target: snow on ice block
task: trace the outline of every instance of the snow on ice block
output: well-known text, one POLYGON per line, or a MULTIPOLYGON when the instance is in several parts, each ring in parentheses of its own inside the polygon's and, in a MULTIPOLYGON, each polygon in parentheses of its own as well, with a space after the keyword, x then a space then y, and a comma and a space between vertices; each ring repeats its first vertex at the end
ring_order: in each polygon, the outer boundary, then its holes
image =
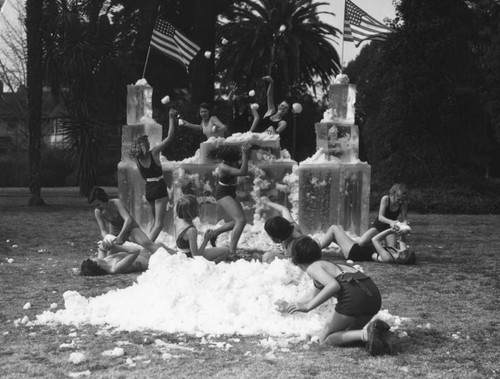
POLYGON ((121 160, 124 161, 132 161, 130 154, 130 150, 132 142, 138 137, 142 135, 147 135, 151 147, 158 145, 162 139, 162 126, 150 119, 143 119, 144 123, 140 123, 131 125, 124 125, 122 128, 122 137, 121 160))
POLYGON ((359 150, 359 131, 357 125, 331 122, 321 122, 315 124, 316 138, 316 146, 317 150, 322 149, 327 155, 331 159, 335 160, 335 158, 339 159, 343 162, 354 163, 358 160, 359 150))
POLYGON ((337 122, 354 123, 356 94, 356 86, 351 84, 331 84, 329 93, 330 107, 332 110, 333 122, 337 122))
POLYGON ((225 139, 221 138, 211 138, 200 144, 200 163, 204 164, 209 163, 214 163, 214 160, 209 158, 208 154, 215 149, 224 146, 240 146, 244 143, 249 142, 253 145, 249 157, 251 161, 260 161, 267 160, 267 161, 280 158, 280 140, 279 135, 271 135, 264 133, 254 133, 249 132, 245 133, 236 133, 225 139))
POLYGON ((324 232, 332 225, 339 225, 349 232, 360 235, 368 229, 369 217, 369 202, 371 167, 365 163, 348 164, 342 163, 328 162, 324 163, 300 163, 299 168, 299 223, 303 232, 309 234, 324 232))
POLYGON ((146 84, 147 85, 127 85, 127 124, 130 125, 140 123, 140 121, 144 116, 148 118, 152 118, 153 114, 152 109, 152 97, 153 91, 152 87, 146 84))

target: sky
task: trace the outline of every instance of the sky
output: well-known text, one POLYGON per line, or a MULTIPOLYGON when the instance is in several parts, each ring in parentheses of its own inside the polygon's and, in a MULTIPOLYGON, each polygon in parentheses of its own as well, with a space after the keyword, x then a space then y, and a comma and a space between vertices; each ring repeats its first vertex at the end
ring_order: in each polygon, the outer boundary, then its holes
MULTIPOLYGON (((351 0, 354 4, 373 17, 382 22, 383 22, 385 17, 391 19, 395 17, 395 8, 393 4, 393 0, 351 0)), ((323 2, 327 2, 331 5, 324 7, 319 7, 320 10, 334 13, 336 16, 322 16, 323 21, 333 25, 340 30, 342 31, 344 7, 344 0, 322 0, 323 2)), ((356 48, 353 42, 345 42, 344 47, 343 60, 345 65, 356 57, 360 51, 368 42, 361 44, 359 48, 356 48)), ((340 57, 342 55, 341 38, 339 34, 339 37, 335 39, 336 43, 334 45, 340 57)))

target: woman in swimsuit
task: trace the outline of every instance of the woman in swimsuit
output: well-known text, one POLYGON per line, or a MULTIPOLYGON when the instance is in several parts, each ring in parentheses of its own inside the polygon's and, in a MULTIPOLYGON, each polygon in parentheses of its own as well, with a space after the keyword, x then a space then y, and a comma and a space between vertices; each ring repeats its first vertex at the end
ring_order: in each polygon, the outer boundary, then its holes
POLYGON ((404 242, 400 243, 400 248, 398 249, 392 246, 383 245, 383 242, 387 236, 391 235, 403 237, 410 229, 406 224, 400 223, 395 223, 391 228, 387 229, 373 237, 372 244, 362 246, 354 240, 338 225, 334 225, 330 227, 320 241, 320 248, 327 248, 333 241, 339 246, 346 260, 359 261, 373 261, 383 263, 415 264, 415 254, 409 250, 404 242))
POLYGON ((142 177, 146 182, 146 199, 150 206, 153 217, 153 223, 148 236, 154 242, 163 228, 168 199, 167 187, 163 178, 163 173, 160 158, 160 154, 164 148, 173 142, 175 129, 177 111, 174 109, 170 109, 169 114, 169 129, 167 137, 156 146, 150 148, 148 137, 145 135, 138 137, 131 146, 130 154, 136 161, 137 166, 142 177))
POLYGON ((215 196, 217 202, 232 220, 213 230, 207 230, 207 236, 214 248, 217 236, 224 232, 231 231, 230 245, 229 249, 231 254, 236 255, 237 246, 240 237, 246 224, 245 214, 242 206, 236 195, 238 177, 248 175, 248 154, 252 145, 248 141, 242 145, 240 149, 232 146, 226 146, 213 150, 209 154, 210 158, 223 161, 216 168, 217 176, 217 186, 215 196))
POLYGON ((179 125, 187 127, 194 130, 201 131, 207 138, 214 137, 220 137, 224 138, 227 132, 227 126, 221 122, 217 116, 211 114, 212 112, 211 107, 206 103, 200 104, 199 112, 201 119, 201 124, 193 124, 183 119, 179 120, 179 125))
MULTIPOLYGON (((389 195, 384 195, 381 200, 378 215, 372 224, 371 228, 360 237, 359 244, 361 246, 371 245, 372 241, 372 238, 381 232, 394 226, 400 218, 403 223, 407 224, 407 189, 406 185, 397 183, 390 188, 389 195)), ((387 246, 395 246, 397 241, 396 236, 389 233, 387 240, 387 246)))
POLYGON ((120 274, 134 272, 141 272, 148 269, 149 261, 152 254, 147 250, 138 246, 130 246, 127 252, 123 251, 109 254, 104 257, 98 258, 90 258, 83 261, 81 267, 80 275, 85 276, 98 276, 110 274, 120 274))
POLYGON ((319 334, 319 343, 327 345, 342 346, 357 342, 364 341, 370 354, 375 356, 393 352, 393 346, 392 337, 389 331, 389 325, 378 319, 370 322, 380 309, 381 305, 381 296, 377 287, 369 277, 351 266, 343 264, 335 264, 322 259, 321 250, 316 242, 309 237, 303 236, 294 241, 292 248, 292 262, 303 270, 313 280, 314 286, 313 292, 296 302, 288 304, 286 308, 289 313, 302 312, 309 312, 333 297, 338 300, 332 317, 325 325, 319 334))
MULTIPOLYGON (((266 75, 263 79, 268 82, 267 97, 267 111, 263 118, 260 122, 257 132, 266 132, 270 134, 279 134, 283 132, 287 126, 287 122, 283 119, 289 111, 290 105, 285 101, 281 102, 278 106, 277 110, 273 99, 274 83, 272 77, 266 75)), ((250 131, 254 132, 256 128, 254 125, 250 130, 250 131)))
POLYGON ((175 224, 177 249, 191 258, 197 256, 202 256, 208 260, 218 263, 227 259, 229 255, 229 249, 224 247, 205 248, 209 240, 208 235, 206 235, 201 246, 198 248, 198 231, 192 221, 199 216, 198 202, 195 196, 190 194, 182 196, 176 203, 175 210, 177 217, 175 224))

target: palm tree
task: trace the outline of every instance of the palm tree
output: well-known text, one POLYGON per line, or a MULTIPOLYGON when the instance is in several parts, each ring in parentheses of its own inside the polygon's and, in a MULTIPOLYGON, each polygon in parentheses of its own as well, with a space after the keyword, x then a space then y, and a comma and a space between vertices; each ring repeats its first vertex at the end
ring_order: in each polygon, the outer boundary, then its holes
POLYGON ((40 174, 41 144, 42 139, 41 130, 42 100, 42 43, 40 31, 42 22, 42 2, 39 0, 26 0, 26 7, 27 50, 27 82, 28 86, 27 90, 28 108, 29 152, 30 171, 29 186, 31 194, 28 205, 43 205, 45 204, 41 196, 41 178, 40 174))
POLYGON ((318 8, 328 4, 309 0, 251 0, 235 4, 232 14, 226 14, 228 19, 222 20, 218 32, 218 42, 222 41, 220 48, 217 69, 227 82, 233 81, 251 89, 262 76, 271 74, 281 86, 281 93, 288 94, 291 87, 299 83, 313 86, 315 78, 319 78, 323 87, 327 89, 331 76, 339 72, 339 58, 330 41, 339 31, 334 27, 319 20, 319 14, 332 14, 328 12, 320 12, 318 8))
POLYGON ((121 54, 118 50, 117 33, 110 24, 107 15, 111 7, 106 0, 96 0, 85 2, 69 0, 48 0, 45 6, 46 23, 45 28, 45 70, 52 90, 61 96, 69 112, 69 119, 63 126, 66 137, 66 142, 70 147, 75 163, 81 194, 86 195, 96 183, 98 164, 102 150, 102 145, 106 128, 106 122, 111 123, 116 121, 116 114, 123 115, 124 107, 118 105, 119 100, 124 105, 126 82, 121 74, 126 71, 121 54))

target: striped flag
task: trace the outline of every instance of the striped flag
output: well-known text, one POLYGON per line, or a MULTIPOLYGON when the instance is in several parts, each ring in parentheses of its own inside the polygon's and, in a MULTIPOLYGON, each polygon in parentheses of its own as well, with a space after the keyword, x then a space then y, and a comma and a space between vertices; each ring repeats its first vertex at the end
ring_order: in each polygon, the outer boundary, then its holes
POLYGON ((188 38, 167 21, 158 17, 158 18, 154 27, 151 42, 151 46, 152 46, 169 57, 179 62, 187 67, 191 61, 200 49, 199 46, 188 38))
POLYGON ((357 48, 363 41, 370 40, 378 40, 382 41, 386 40, 388 34, 395 31, 369 15, 349 0, 346 0, 344 24, 344 41, 348 41, 355 42, 357 48))

